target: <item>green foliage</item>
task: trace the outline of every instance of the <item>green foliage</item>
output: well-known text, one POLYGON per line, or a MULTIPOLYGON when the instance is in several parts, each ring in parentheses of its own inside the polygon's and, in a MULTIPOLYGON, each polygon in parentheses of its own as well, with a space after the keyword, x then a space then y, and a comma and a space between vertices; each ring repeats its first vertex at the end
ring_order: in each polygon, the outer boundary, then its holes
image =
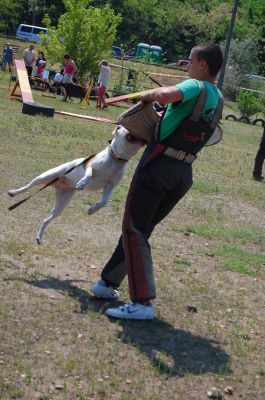
POLYGON ((236 40, 232 40, 230 48, 225 77, 223 88, 223 93, 228 99, 235 100, 241 86, 247 84, 245 76, 247 74, 256 73, 255 65, 257 62, 257 52, 258 54, 257 46, 255 40, 251 39, 246 39, 242 41, 236 40))
POLYGON ((90 72, 95 73, 98 69, 98 62, 103 58, 108 58, 111 54, 111 47, 115 38, 117 26, 120 20, 120 16, 115 14, 108 4, 101 8, 94 8, 89 6, 89 0, 64 0, 66 11, 59 19, 57 28, 52 28, 50 19, 47 14, 43 22, 49 29, 49 40, 45 45, 47 54, 52 63, 62 63, 64 53, 69 53, 76 63, 81 77, 90 72))
POLYGON ((238 95, 237 96, 236 100, 237 100, 239 110, 243 117, 248 117, 248 118, 261 110, 261 107, 255 94, 251 92, 244 90, 240 90, 238 95))
POLYGON ((19 11, 19 6, 11 0, 1 0, 0 3, 0 32, 5 32, 8 28, 11 24, 11 26, 15 24, 18 17, 19 11))
POLYGON ((262 113, 265 117, 265 96, 264 95, 260 98, 260 102, 261 110, 262 113))

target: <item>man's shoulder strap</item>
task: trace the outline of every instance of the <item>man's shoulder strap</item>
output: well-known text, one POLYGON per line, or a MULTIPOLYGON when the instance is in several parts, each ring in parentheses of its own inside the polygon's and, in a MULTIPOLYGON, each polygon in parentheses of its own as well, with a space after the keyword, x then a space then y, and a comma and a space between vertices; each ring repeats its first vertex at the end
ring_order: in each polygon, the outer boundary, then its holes
MULTIPOLYGON (((194 108, 191 114, 190 119, 194 121, 199 121, 203 112, 203 108, 206 100, 206 90, 205 86, 203 82, 198 80, 197 82, 198 82, 201 88, 201 90, 194 108)), ((220 91, 218 91, 218 103, 216 108, 212 119, 210 125, 210 127, 214 129, 218 123, 221 118, 222 114, 223 106, 223 97, 220 91)))
POLYGON ((204 105, 206 100, 206 91, 204 83, 201 81, 197 80, 198 83, 201 89, 196 103, 191 114, 190 119, 197 122, 198 121, 200 120, 203 110, 204 105))

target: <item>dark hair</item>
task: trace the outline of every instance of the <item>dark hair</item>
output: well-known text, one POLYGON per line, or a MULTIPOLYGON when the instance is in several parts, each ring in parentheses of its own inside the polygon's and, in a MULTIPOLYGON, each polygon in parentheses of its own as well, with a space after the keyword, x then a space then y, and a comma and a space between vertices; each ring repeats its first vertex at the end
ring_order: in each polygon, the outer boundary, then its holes
POLYGON ((71 58, 69 54, 65 54, 64 57, 64 59, 70 59, 71 58))
POLYGON ((41 54, 43 57, 44 59, 44 52, 43 51, 39 51, 38 54, 41 54))
POLYGON ((223 57, 222 52, 219 46, 211 43, 206 42, 198 45, 193 48, 196 52, 198 61, 206 60, 209 70, 209 74, 214 77, 217 75, 222 66, 223 62, 223 57))
POLYGON ((64 73, 64 69, 61 69, 60 72, 61 75, 65 74, 64 73))

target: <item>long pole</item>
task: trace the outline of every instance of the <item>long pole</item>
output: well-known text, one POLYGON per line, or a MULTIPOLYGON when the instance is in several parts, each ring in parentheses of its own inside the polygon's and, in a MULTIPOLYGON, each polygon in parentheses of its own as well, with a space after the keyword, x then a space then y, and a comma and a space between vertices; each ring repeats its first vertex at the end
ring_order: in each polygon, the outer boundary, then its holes
POLYGON ((221 91, 223 85, 226 67, 230 45, 232 37, 235 20, 239 3, 240 0, 234 0, 234 2, 230 23, 227 38, 224 51, 223 61, 223 65, 220 71, 218 82, 218 87, 221 91))

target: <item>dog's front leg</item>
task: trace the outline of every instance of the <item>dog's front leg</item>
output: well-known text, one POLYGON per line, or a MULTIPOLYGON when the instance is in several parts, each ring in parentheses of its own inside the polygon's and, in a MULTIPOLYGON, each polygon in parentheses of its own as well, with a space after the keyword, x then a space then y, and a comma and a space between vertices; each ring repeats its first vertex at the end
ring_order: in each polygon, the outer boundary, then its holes
POLYGON ((88 215, 91 215, 96 212, 100 209, 105 206, 111 197, 114 188, 113 186, 109 186, 105 188, 102 194, 102 197, 100 201, 94 204, 88 208, 88 215))
POLYGON ((91 167, 87 167, 84 177, 78 182, 77 181, 76 188, 78 190, 83 190, 89 183, 92 177, 92 169, 91 167))

